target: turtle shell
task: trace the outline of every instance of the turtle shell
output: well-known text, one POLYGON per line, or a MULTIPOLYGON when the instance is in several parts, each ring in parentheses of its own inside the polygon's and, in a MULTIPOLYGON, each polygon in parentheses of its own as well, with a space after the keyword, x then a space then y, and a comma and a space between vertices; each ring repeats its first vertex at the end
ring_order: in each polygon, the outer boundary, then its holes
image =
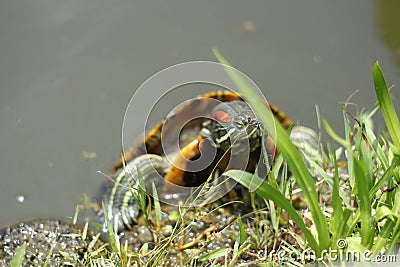
MULTIPOLYGON (((186 102, 171 112, 170 115, 153 128, 145 137, 144 141, 124 153, 123 157, 121 157, 111 170, 110 175, 114 174, 128 162, 135 158, 144 154, 151 154, 163 156, 173 153, 182 152, 181 148, 186 149, 186 153, 190 154, 189 158, 194 158, 198 157, 199 150, 193 149, 187 145, 198 137, 203 124, 206 118, 201 116, 196 116, 199 114, 209 114, 217 104, 223 102, 244 101, 242 96, 231 91, 225 90, 220 90, 201 95, 186 102), (164 150, 170 142, 166 139, 175 138, 179 135, 179 147, 175 148, 176 151, 165 152, 164 150), (188 122, 181 127, 182 122, 188 122), (217 101, 204 101, 208 99, 217 101), (195 116, 195 119, 190 119, 195 116)), ((178 173, 167 173, 167 180, 179 185, 188 186, 193 186, 203 182, 205 177, 210 173, 206 170, 202 175, 202 178, 198 178, 199 174, 191 174, 181 169, 178 173)), ((286 128, 293 122, 273 104, 266 103, 279 122, 286 128)))

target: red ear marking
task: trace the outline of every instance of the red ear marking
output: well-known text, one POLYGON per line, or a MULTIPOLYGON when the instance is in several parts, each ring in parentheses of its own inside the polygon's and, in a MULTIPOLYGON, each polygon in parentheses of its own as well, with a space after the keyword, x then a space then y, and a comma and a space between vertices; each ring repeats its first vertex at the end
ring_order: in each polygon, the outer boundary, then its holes
POLYGON ((212 118, 220 122, 230 122, 232 120, 231 116, 227 113, 223 111, 217 111, 212 114, 212 118))

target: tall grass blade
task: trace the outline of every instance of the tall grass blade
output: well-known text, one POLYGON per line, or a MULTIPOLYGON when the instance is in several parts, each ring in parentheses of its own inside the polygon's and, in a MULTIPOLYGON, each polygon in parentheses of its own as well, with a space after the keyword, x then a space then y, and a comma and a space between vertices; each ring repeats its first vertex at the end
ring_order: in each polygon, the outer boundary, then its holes
POLYGON ((379 160, 379 161, 383 166, 386 170, 389 166, 389 163, 387 157, 375 135, 371 129, 367 128, 366 131, 366 136, 368 141, 372 146, 373 149, 376 154, 376 155, 379 160))
POLYGON ((271 199, 276 204, 283 209, 286 210, 291 217, 296 223, 297 225, 303 232, 312 249, 319 255, 319 248, 317 243, 314 237, 311 233, 306 226, 304 222, 295 209, 282 193, 267 183, 259 177, 250 173, 239 170, 230 170, 223 174, 232 178, 244 186, 248 188, 254 178, 260 185, 255 191, 255 193, 267 199, 271 199))
POLYGON ((360 165, 366 163, 355 158, 354 156, 353 161, 353 168, 355 180, 357 185, 358 193, 358 202, 360 209, 361 231, 361 244, 366 247, 369 248, 370 235, 374 229, 370 227, 372 222, 371 209, 371 203, 369 199, 368 181, 364 170, 365 166, 360 165))
MULTIPOLYGON (((395 157, 392 163, 388 169, 386 170, 382 176, 372 188, 370 189, 369 194, 369 198, 371 203, 375 200, 375 196, 378 191, 385 182, 391 178, 394 170, 400 161, 400 158, 396 157, 395 157)), ((354 215, 351 223, 347 232, 347 236, 351 236, 352 233, 356 225, 360 220, 360 209, 357 209, 356 213, 354 215)))
MULTIPOLYGON (((348 173, 350 174, 354 173, 353 172, 353 150, 351 144, 351 137, 352 133, 351 131, 350 124, 347 118, 346 111, 347 110, 343 109, 342 113, 344 124, 345 135, 346 141, 348 145, 346 146, 345 146, 347 154, 347 159, 348 173)), ((350 178, 350 184, 353 189, 355 184, 353 176, 351 174, 350 178)))
POLYGON ((378 101, 380 106, 381 112, 386 124, 391 137, 395 145, 399 150, 400 146, 400 124, 399 119, 392 103, 386 83, 381 69, 378 62, 376 62, 373 67, 373 76, 375 89, 378 101))
POLYGON ((385 218, 386 218, 386 220, 378 235, 378 236, 372 248, 371 247, 371 251, 375 253, 375 255, 378 254, 388 241, 390 237, 390 235, 394 229, 395 227, 395 223, 392 212, 391 211, 388 207, 384 206, 380 206, 377 210, 377 214, 375 217, 376 220, 381 220, 385 218))
POLYGON ((225 68, 227 72, 236 85, 241 89, 244 94, 245 98, 257 115, 264 127, 271 133, 275 132, 274 127, 275 125, 277 147, 283 155, 299 186, 302 189, 304 197, 312 214, 314 224, 317 230, 320 249, 327 249, 330 245, 330 241, 326 219, 319 206, 317 193, 314 181, 309 172, 303 158, 295 146, 291 141, 288 135, 282 126, 278 123, 270 120, 271 116, 268 116, 271 112, 259 98, 259 97, 252 89, 243 78, 238 75, 230 66, 229 62, 216 50, 214 50, 214 54, 219 61, 226 66, 225 68))
POLYGON ((343 211, 342 204, 340 200, 340 194, 339 196, 340 189, 337 162, 335 155, 334 156, 335 172, 333 182, 332 191, 332 203, 333 213, 330 221, 331 225, 330 227, 333 235, 333 244, 336 244, 336 241, 340 238, 342 238, 342 234, 343 227, 345 224, 343 222, 343 211))
POLYGON ((400 237, 400 190, 397 190, 395 197, 394 208, 393 206, 392 212, 394 215, 396 219, 396 222, 394 227, 393 228, 393 233, 392 237, 390 241, 389 247, 388 249, 389 253, 393 253, 397 246, 398 249, 400 237))
POLYGON ((346 140, 342 138, 334 132, 334 131, 326 120, 324 120, 322 121, 326 132, 327 132, 329 136, 331 136, 333 139, 344 147, 349 148, 350 144, 346 140))
POLYGON ((162 219, 162 215, 161 206, 159 200, 157 191, 156 186, 153 181, 152 185, 153 197, 155 210, 156 224, 157 229, 160 229, 161 227, 162 219))

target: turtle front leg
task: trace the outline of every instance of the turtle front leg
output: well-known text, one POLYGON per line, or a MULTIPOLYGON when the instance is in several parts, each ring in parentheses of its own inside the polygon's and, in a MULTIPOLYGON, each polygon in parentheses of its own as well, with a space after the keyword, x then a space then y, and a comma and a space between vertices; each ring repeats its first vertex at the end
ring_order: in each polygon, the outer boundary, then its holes
MULTIPOLYGON (((157 181, 156 178, 165 171, 165 162, 162 157, 152 154, 146 154, 138 157, 129 162, 128 165, 118 170, 111 180, 107 182, 106 191, 103 200, 108 215, 108 219, 114 227, 116 224, 118 232, 119 232, 125 229, 131 229, 133 225, 137 223, 137 219, 140 213, 140 209, 138 205, 140 185, 139 169, 145 186, 151 185, 152 183, 157 181)), ((107 230, 104 220, 104 215, 102 211, 98 215, 100 219, 103 219, 103 230, 107 230)), ((144 187, 143 190, 147 190, 144 187)))
POLYGON ((305 160, 306 165, 310 173, 314 176, 317 174, 315 169, 312 166, 312 162, 317 162, 321 163, 323 159, 322 150, 319 143, 319 138, 317 133, 312 129, 307 127, 301 126, 295 126, 292 130, 290 136, 291 141, 293 142, 303 156, 305 160))

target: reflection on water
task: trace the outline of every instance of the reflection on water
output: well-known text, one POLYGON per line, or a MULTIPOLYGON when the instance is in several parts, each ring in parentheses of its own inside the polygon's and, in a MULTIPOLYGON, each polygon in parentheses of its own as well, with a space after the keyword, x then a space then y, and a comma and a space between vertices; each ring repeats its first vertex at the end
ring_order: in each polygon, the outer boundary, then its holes
POLYGON ((400 18, 399 14, 400 8, 400 1, 394 0, 377 0, 377 15, 378 35, 387 46, 391 50, 396 61, 399 66, 400 64, 400 35, 398 32, 400 28, 400 18))
MULTIPOLYGON (((400 27, 400 18, 399 14, 400 8, 400 1, 392 0, 377 0, 377 15, 378 35, 383 42, 391 51, 391 55, 395 61, 398 67, 400 68, 400 34, 398 34, 400 27)), ((392 95, 394 98, 394 103, 397 108, 397 110, 400 109, 400 94, 399 90, 392 90, 392 95)), ((395 85, 399 86, 399 80, 397 75, 397 80, 395 80, 395 85)))

